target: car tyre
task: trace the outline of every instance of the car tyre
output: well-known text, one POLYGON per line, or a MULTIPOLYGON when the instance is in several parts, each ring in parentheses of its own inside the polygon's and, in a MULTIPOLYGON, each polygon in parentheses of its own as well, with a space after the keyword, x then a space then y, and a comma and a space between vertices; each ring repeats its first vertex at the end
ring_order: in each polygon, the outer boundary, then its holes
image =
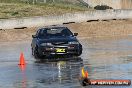
POLYGON ((31 51, 32 49, 32 56, 34 56, 34 52, 32 47, 31 51))
POLYGON ((42 57, 43 56, 39 54, 38 49, 36 46, 35 49, 32 51, 35 58, 36 59, 38 59, 42 57))
POLYGON ((79 50, 77 54, 76 55, 76 56, 80 56, 82 54, 82 50, 79 50))

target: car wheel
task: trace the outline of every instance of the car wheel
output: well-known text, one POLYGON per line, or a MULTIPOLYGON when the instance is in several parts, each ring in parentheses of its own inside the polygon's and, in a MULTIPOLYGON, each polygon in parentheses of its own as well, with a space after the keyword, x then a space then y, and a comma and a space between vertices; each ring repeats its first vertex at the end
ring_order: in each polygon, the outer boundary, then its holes
POLYGON ((32 51, 32 55, 34 56, 33 48, 31 49, 32 51))
POLYGON ((80 56, 82 54, 82 50, 78 51, 79 52, 75 55, 80 56))
POLYGON ((38 49, 36 46, 34 50, 33 49, 33 54, 36 60, 37 59, 42 57, 43 56, 39 54, 38 49))

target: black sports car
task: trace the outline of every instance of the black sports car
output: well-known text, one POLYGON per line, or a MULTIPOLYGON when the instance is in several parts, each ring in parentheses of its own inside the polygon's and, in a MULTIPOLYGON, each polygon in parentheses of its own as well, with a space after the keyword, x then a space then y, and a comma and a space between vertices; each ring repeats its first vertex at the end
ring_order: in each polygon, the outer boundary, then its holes
POLYGON ((63 54, 70 55, 68 54, 73 55, 80 56, 82 53, 82 46, 76 38, 75 36, 79 35, 77 34, 79 33, 74 33, 74 34, 66 27, 57 27, 53 26, 55 27, 48 27, 42 28, 37 31, 36 35, 32 35, 33 39, 31 44, 32 50, 32 55, 34 55, 36 57, 48 56, 53 55, 65 55, 63 54))

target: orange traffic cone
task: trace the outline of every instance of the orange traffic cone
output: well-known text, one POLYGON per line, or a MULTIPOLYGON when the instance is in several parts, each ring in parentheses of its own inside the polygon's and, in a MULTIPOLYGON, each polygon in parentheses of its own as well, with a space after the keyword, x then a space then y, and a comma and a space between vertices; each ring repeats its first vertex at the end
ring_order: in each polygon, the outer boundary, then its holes
POLYGON ((88 71, 85 71, 85 77, 88 78, 88 71))
POLYGON ((88 78, 88 71, 85 71, 83 66, 82 71, 82 77, 84 78, 88 78))
POLYGON ((20 57, 20 61, 18 65, 26 65, 23 53, 21 53, 20 57))

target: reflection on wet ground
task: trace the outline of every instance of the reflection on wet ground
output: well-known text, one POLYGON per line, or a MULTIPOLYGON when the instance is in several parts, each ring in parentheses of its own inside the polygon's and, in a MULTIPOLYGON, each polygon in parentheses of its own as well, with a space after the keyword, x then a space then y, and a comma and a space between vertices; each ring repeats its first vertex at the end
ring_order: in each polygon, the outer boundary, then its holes
POLYGON ((104 40, 87 40, 87 41, 88 42, 83 42, 84 41, 86 41, 85 39, 83 40, 82 41, 83 44, 84 46, 84 52, 82 56, 82 58, 89 57, 86 59, 84 59, 84 65, 88 67, 90 72, 91 72, 91 78, 100 79, 100 78, 104 78, 108 79, 108 78, 120 79, 125 78, 123 79, 128 79, 132 78, 131 70, 132 68, 132 43, 131 38, 126 38, 128 39, 120 39, 104 40))
POLYGON ((79 85, 78 78, 80 74, 80 70, 83 65, 83 61, 81 59, 80 61, 72 60, 73 61, 68 61, 50 62, 45 62, 35 61, 34 63, 30 64, 28 64, 25 68, 25 70, 21 71, 17 66, 13 65, 2 68, 0 68, 1 71, 2 69, 2 73, 0 73, 2 79, 0 79, 0 86, 3 88, 3 87, 7 88, 11 87, 10 88, 43 88, 61 88, 59 87, 69 88, 72 84, 76 88, 77 84, 76 86, 77 82, 79 87, 79 85), (8 86, 5 86, 6 85, 8 86))
MULTIPOLYGON (((127 37, 129 38, 109 39, 87 39, 85 38, 80 40, 83 46, 83 54, 79 57, 67 58, 72 60, 68 61, 60 60, 65 58, 58 58, 61 59, 57 61, 53 61, 51 60, 50 62, 44 61, 36 61, 32 55, 31 56, 30 41, 9 43, 8 42, 0 44, 0 88, 63 88, 61 87, 68 88, 82 88, 82 87, 79 82, 80 70, 83 65, 87 71, 88 69, 89 75, 91 79, 132 79, 132 37, 127 37), (20 52, 22 52, 23 50, 24 54, 27 64, 25 68, 26 69, 22 71, 18 66, 20 52)), ((110 86, 89 86, 85 88, 131 88, 132 86, 123 86, 125 87, 118 86, 114 87, 110 86)))

